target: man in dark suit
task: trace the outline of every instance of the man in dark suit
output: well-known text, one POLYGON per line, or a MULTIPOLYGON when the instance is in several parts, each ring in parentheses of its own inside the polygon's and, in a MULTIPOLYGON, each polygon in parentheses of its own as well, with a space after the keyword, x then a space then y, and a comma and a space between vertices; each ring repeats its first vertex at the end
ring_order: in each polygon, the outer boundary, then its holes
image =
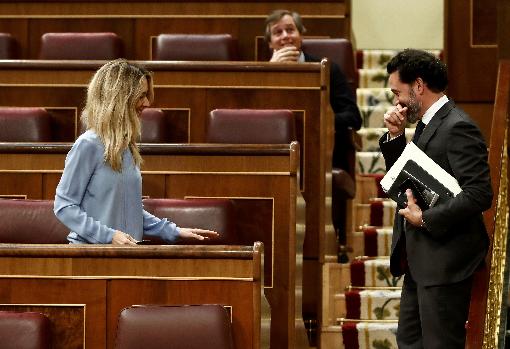
MULTIPOLYGON (((273 52, 270 62, 277 62, 298 63, 307 62, 320 62, 320 57, 315 57, 308 55, 301 50, 302 44, 302 36, 306 30, 298 13, 285 10, 275 10, 266 18, 266 22, 265 38, 273 52)), ((358 131, 362 123, 361 117, 352 92, 343 73, 337 64, 331 62, 330 75, 330 103, 335 115, 335 146, 333 152, 333 167, 338 167, 344 169, 348 167, 345 147, 347 143, 345 139, 348 127, 358 131)))
POLYGON ((394 106, 385 114, 384 119, 388 131, 379 141, 388 169, 394 164, 406 145, 405 128, 407 123, 418 122, 413 142, 446 171, 456 178, 463 191, 445 203, 422 211, 416 203, 411 191, 407 191, 407 207, 399 210, 395 217, 393 233, 390 270, 394 276, 405 275, 401 299, 397 341, 400 348, 464 348, 465 338, 465 323, 468 316, 473 273, 483 263, 489 242, 481 213, 490 207, 492 200, 492 191, 487 160, 487 148, 480 131, 476 124, 444 94, 448 82, 446 65, 430 53, 418 50, 407 49, 397 54, 388 64, 389 85, 394 95, 394 106))

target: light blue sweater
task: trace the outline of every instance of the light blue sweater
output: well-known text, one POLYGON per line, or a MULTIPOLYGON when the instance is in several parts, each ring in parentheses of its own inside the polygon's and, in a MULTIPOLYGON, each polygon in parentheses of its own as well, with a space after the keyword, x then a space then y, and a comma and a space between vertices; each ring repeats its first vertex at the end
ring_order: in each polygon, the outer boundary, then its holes
POLYGON ((67 155, 63 174, 57 187, 54 205, 54 211, 57 218, 71 230, 68 239, 71 243, 93 243, 110 244, 116 229, 129 234, 137 240, 141 240, 144 234, 161 237, 168 242, 175 242, 179 237, 179 228, 173 223, 165 219, 160 219, 150 214, 143 209, 142 198, 142 181, 140 169, 135 166, 132 154, 128 149, 124 151, 122 159, 122 172, 115 172, 104 160, 104 146, 97 134, 92 131, 88 130, 78 138, 67 155))

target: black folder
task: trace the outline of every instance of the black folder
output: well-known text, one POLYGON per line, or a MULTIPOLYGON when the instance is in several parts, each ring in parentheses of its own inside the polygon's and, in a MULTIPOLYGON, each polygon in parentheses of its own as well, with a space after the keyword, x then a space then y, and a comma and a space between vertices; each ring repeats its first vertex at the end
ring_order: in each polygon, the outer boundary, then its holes
POLYGON ((418 204, 423 211, 431 207, 441 204, 454 197, 453 193, 413 160, 407 160, 407 161, 388 191, 387 192, 388 196, 396 202, 399 208, 405 208, 407 205, 406 189, 411 189, 418 204))

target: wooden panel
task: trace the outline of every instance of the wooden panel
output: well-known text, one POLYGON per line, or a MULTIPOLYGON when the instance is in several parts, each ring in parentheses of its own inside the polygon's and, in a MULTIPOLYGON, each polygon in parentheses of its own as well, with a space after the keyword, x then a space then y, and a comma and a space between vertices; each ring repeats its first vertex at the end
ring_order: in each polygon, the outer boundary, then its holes
POLYGON ((45 1, 41 2, 29 1, 0 1, 0 31, 11 32, 19 42, 22 48, 22 58, 29 59, 38 58, 41 33, 67 31, 75 32, 92 31, 115 31, 125 42, 127 58, 141 60, 151 60, 151 38, 161 33, 229 33, 238 41, 240 60, 255 60, 256 54, 255 37, 264 33, 264 19, 271 11, 278 8, 288 8, 301 14, 310 35, 326 35, 350 38, 350 1, 316 1, 300 2, 278 1, 252 1, 248 2, 236 1, 152 1, 148 3, 140 0, 125 2, 122 6, 118 6, 118 1, 101 2, 84 0, 80 1, 45 1))
MULTIPOLYGON (((328 85, 329 67, 327 63, 309 63, 297 65, 275 64, 265 62, 227 63, 211 63, 141 62, 154 72, 155 90, 155 107, 173 110, 189 110, 189 140, 191 144, 204 142, 207 113, 216 108, 283 108, 295 111, 298 123, 298 139, 302 145, 300 155, 300 187, 306 203, 306 230, 303 256, 319 268, 313 273, 306 274, 304 278, 310 278, 309 287, 321 287, 314 281, 321 276, 320 267, 326 252, 326 241, 335 241, 330 218, 330 208, 327 204, 331 189, 327 180, 331 165, 333 116, 329 107, 328 85)), ((46 103, 54 106, 60 103, 78 106, 82 103, 86 85, 99 65, 90 63, 26 62, 0 62, 0 105, 12 104, 35 105, 46 103)), ((176 190, 176 184, 167 183, 163 186, 163 179, 153 172, 144 181, 144 194, 153 197, 170 196, 169 190, 176 190)), ((220 159, 213 161, 198 157, 185 159, 191 163, 181 164, 191 171, 204 171, 203 164, 207 163, 211 171, 221 168, 220 159)), ((150 160, 144 155, 145 162, 143 170, 169 171, 167 160, 150 160)), ((268 170, 275 171, 271 162, 261 163, 262 156, 254 160, 261 171, 265 165, 268 170)), ((183 196, 194 189, 193 183, 180 183, 183 196)), ((321 293, 319 289, 304 291, 312 295, 321 293)), ((238 171, 243 167, 235 167, 229 171, 238 171)), ((51 186, 47 193, 51 199, 51 186)))
MULTIPOLYGON (((12 278, 6 273, 2 272, 0 279, 0 308, 7 308, 9 304, 17 310, 21 310, 25 307, 30 306, 38 307, 49 316, 52 326, 52 335, 55 348, 83 349, 87 343, 87 348, 106 348, 106 324, 104 316, 106 309, 106 280, 68 280, 25 278, 12 278)), ((9 259, 1 258, 3 263, 9 259)))
POLYGON ((494 42, 493 26, 497 18, 497 12, 493 12, 496 8, 497 0, 487 0, 482 2, 477 0, 471 0, 467 3, 463 0, 447 0, 446 4, 445 19, 445 54, 448 67, 449 80, 448 95, 456 101, 464 103, 483 102, 493 103, 495 90, 497 69, 497 47, 494 42), (483 7, 483 13, 477 12, 483 7), (465 30, 467 25, 470 30, 465 30), (476 31, 477 36, 473 36, 476 31), (483 30, 480 28, 488 28, 483 30))
POLYGON ((2 174, 2 179, 0 182, 0 192, 2 196, 16 195, 17 196, 23 196, 27 198, 32 199, 42 198, 42 189, 43 180, 41 174, 21 173, 9 173, 5 174, 2 174))
POLYGON ((143 195, 149 198, 161 198, 166 197, 166 176, 163 174, 157 175, 159 174, 143 174, 143 195))
POLYGON ((37 309, 48 315, 51 321, 54 348, 86 348, 96 349, 113 348, 118 314, 122 308, 135 304, 221 304, 230 307, 235 344, 239 348, 259 348, 261 332, 261 278, 260 271, 262 250, 260 244, 251 247, 231 246, 141 246, 132 248, 97 246, 37 245, 0 245, 0 309, 37 309), (156 269, 160 277, 155 276, 156 269))
MULTIPOLYGON (((265 64, 261 66, 250 65, 237 67, 247 69, 232 71, 234 65, 218 65, 214 64, 189 66, 172 64, 147 66, 155 71, 156 95, 154 107, 189 109, 190 117, 189 124, 190 142, 199 143, 204 141, 205 133, 205 118, 208 112, 216 108, 289 108, 295 111, 298 117, 298 139, 304 146, 301 157, 303 170, 301 175, 303 195, 307 203, 307 232, 305 254, 309 257, 320 258, 319 249, 323 227, 317 227, 317 221, 324 213, 320 213, 325 201, 321 195, 324 177, 315 175, 325 170, 319 168, 323 156, 327 164, 326 153, 322 154, 321 143, 316 139, 324 139, 326 134, 330 134, 327 109, 321 101, 324 88, 319 64, 307 64, 315 70, 281 66, 276 70, 274 64, 265 64)), ((30 69, 0 70, 0 77, 4 83, 0 87, 0 105, 48 106, 75 105, 80 114, 86 84, 97 66, 84 69, 66 70, 30 69)))
POLYGON ((466 327, 466 349, 475 349, 493 345, 497 342, 497 333, 501 331, 498 319, 506 301, 503 282, 505 278, 506 269, 504 259, 507 254, 508 247, 503 241, 507 241, 508 223, 508 120, 510 109, 510 62, 507 58, 499 62, 498 80, 491 133, 489 155, 489 163, 491 170, 491 182, 494 193, 491 208, 484 213, 484 221, 490 240, 489 250, 485 259, 485 264, 474 273, 473 288, 468 321, 466 327))
POLYGON ((108 286, 108 317, 107 321, 109 329, 108 347, 113 348, 115 338, 114 337, 118 315, 123 308, 135 304, 163 304, 168 305, 191 304, 219 304, 230 307, 232 311, 232 324, 234 328, 233 335, 236 348, 243 348, 248 343, 253 343, 253 331, 249 328, 253 325, 246 320, 254 317, 252 304, 253 300, 252 294, 253 288, 250 282, 225 281, 185 280, 181 281, 127 280, 111 280, 108 286))
POLYGON ((497 24, 498 26, 497 17, 497 1, 477 0, 471 0, 472 6, 472 24, 471 28, 472 42, 473 45, 497 45, 498 40, 497 37, 497 24))
MULTIPOLYGON (((251 216, 256 216, 265 222, 261 226, 253 225, 254 218, 243 223, 245 240, 245 244, 251 244, 256 241, 263 241, 265 248, 265 285, 269 293, 276 283, 285 288, 291 287, 289 278, 285 277, 281 280, 275 280, 276 276, 289 275, 289 265, 294 264, 296 259, 287 254, 287 248, 276 251, 276 246, 291 244, 295 236, 289 236, 289 226, 284 222, 289 216, 289 209, 294 206, 289 201, 293 195, 289 191, 289 186, 285 185, 286 177, 277 178, 276 176, 245 176, 245 180, 240 180, 239 175, 210 175, 192 174, 185 176, 176 174, 167 176, 167 195, 171 198, 196 198, 244 198, 252 200, 251 205, 245 204, 246 208, 253 208, 257 210, 251 212, 251 216), (213 185, 216 181, 221 181, 221 185, 213 185), (259 201, 259 205, 253 205, 254 201, 259 201), (247 189, 246 183, 251 183, 247 189)), ((244 211, 243 216, 249 215, 251 211, 244 211)))
MULTIPOLYGON (((276 348, 294 348, 295 332, 305 331, 295 324, 295 314, 300 314, 301 298, 295 294, 301 287, 296 282, 296 268, 300 268, 296 256, 301 255, 303 237, 296 237, 296 220, 298 145, 294 143, 290 145, 257 145, 241 147, 229 145, 208 146, 188 145, 142 145, 141 150, 144 161, 142 174, 144 182, 143 195, 174 198, 204 197, 211 198, 230 198, 235 200, 237 210, 242 212, 241 217, 257 217, 241 224, 247 245, 259 240, 265 243, 264 266, 265 294, 272 308, 271 337, 276 348)), ((63 167, 63 161, 70 145, 48 145, 46 152, 60 150, 59 154, 46 158, 43 169, 33 171, 33 175, 58 177, 63 167)), ((0 170, 0 183, 5 175, 14 175, 31 167, 35 161, 29 161, 38 155, 45 156, 49 154, 10 154, 0 152, 1 156, 6 158, 11 166, 9 170, 0 170), (18 169, 13 169, 17 163, 18 169)), ((117 275, 142 275, 146 272, 155 277, 162 276, 158 270, 134 261, 119 260, 108 264, 113 268, 118 268, 117 275)), ((100 267, 105 263, 105 259, 97 258, 82 264, 76 264, 80 261, 75 258, 73 265, 51 272, 60 274, 69 271, 90 275, 90 270, 108 270, 100 267)), ((24 264, 18 259, 12 259, 10 264, 4 264, 3 268, 20 273, 31 272, 41 274, 43 270, 29 269, 35 266, 48 267, 42 261, 32 264, 24 264)), ((48 182, 40 191, 53 194, 57 181, 48 182)), ((194 266, 195 272, 212 273, 218 270, 210 260, 206 271, 194 266)), ((171 262, 166 262, 170 270, 176 269, 171 262)), ((58 267, 65 267, 61 262, 58 267)))
MULTIPOLYGON (((201 160, 201 166, 206 173, 194 172, 188 172, 186 176, 171 173, 167 175, 166 184, 166 191, 167 197, 174 198, 195 197, 204 198, 216 197, 237 199, 238 202, 243 198, 254 200, 261 200, 261 206, 255 207, 262 210, 251 211, 251 215, 260 216, 267 214, 267 204, 262 203, 271 200, 273 220, 260 226, 246 224, 244 233, 252 238, 260 237, 265 246, 265 293, 272 308, 271 319, 272 319, 271 334, 272 346, 279 347, 294 347, 294 337, 283 324, 294 318, 295 310, 295 299, 287 290, 292 290, 296 287, 295 282, 296 253, 295 222, 288 224, 291 218, 289 209, 295 211, 295 199, 296 181, 289 187, 289 180, 288 176, 273 175, 266 169, 265 175, 257 174, 247 168, 242 175, 236 174, 224 174, 211 172, 216 170, 212 163, 225 163, 228 159, 220 160, 209 156, 201 160)), ((166 168, 171 172, 180 168, 185 171, 185 164, 176 159, 169 159, 166 168)), ((147 165, 153 160, 151 156, 144 156, 147 165)), ((294 332, 294 324, 286 324, 291 326, 289 331, 294 332)))
POLYGON ((498 53, 499 59, 510 59, 510 41, 508 38, 508 29, 510 26, 510 2, 503 0, 498 0, 498 7, 497 11, 498 17, 498 53))

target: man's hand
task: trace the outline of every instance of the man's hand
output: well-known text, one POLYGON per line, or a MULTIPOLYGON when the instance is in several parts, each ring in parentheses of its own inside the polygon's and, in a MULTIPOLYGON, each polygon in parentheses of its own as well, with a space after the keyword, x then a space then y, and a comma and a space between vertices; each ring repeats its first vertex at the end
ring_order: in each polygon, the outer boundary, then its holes
POLYGON ((301 53, 295 46, 286 46, 278 50, 274 50, 270 62, 297 62, 301 53))
POLYGON ((407 107, 402 107, 399 103, 397 105, 388 110, 384 115, 384 121, 385 125, 388 129, 390 137, 394 138, 402 134, 406 126, 407 120, 407 107))
POLYGON ((180 233, 180 237, 184 239, 188 239, 207 240, 211 238, 216 238, 220 236, 217 232, 209 230, 194 228, 179 228, 180 233))
POLYGON ((406 189, 407 203, 407 207, 404 209, 400 209, 398 213, 403 216, 408 222, 414 226, 418 227, 422 227, 422 211, 416 203, 416 199, 414 197, 411 189, 406 189))
POLYGON ((114 234, 112 238, 112 244, 115 245, 136 245, 136 240, 128 234, 125 233, 121 231, 117 230, 114 234))

